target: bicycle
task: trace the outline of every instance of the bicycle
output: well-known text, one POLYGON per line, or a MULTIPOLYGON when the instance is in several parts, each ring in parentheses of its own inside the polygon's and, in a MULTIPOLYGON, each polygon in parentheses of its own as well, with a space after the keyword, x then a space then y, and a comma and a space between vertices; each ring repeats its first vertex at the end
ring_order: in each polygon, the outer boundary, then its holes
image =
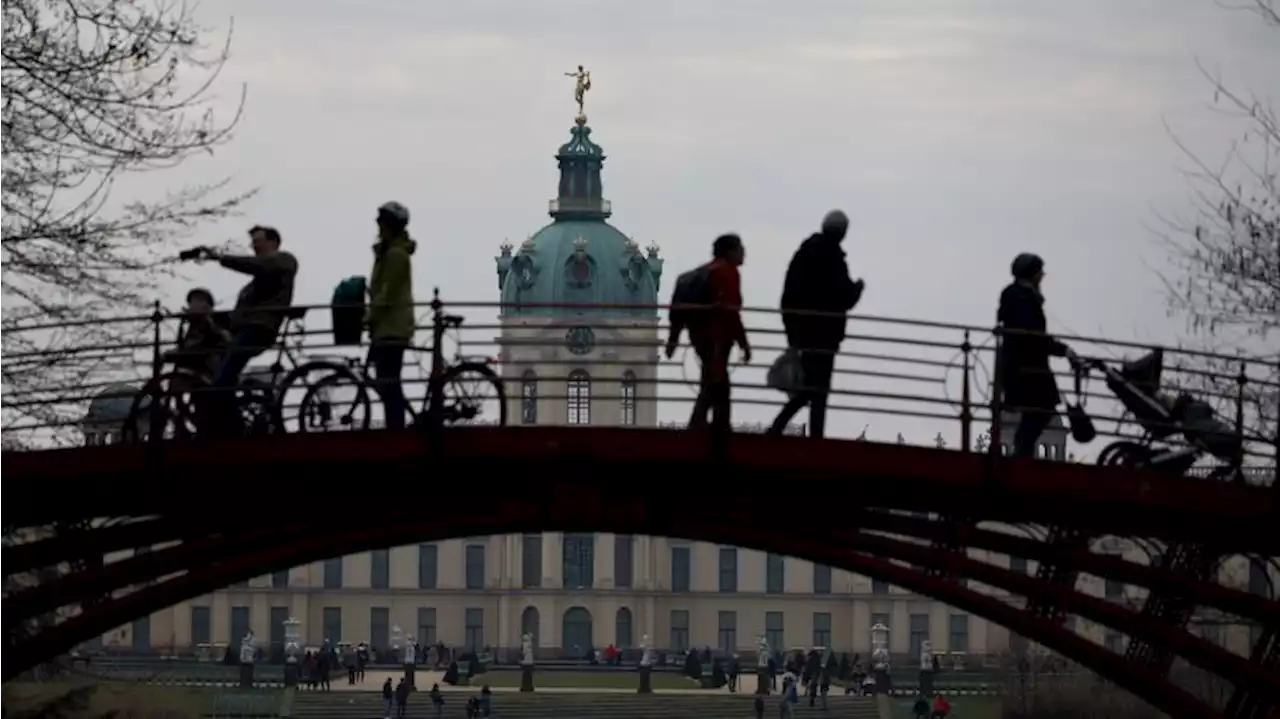
MULTIPOLYGON (((498 406, 497 425, 504 426, 507 420, 507 403, 502 381, 492 367, 492 359, 485 357, 469 357, 463 354, 460 332, 464 317, 442 314, 438 292, 432 304, 434 314, 432 354, 434 363, 444 364, 440 349, 447 333, 451 330, 459 334, 454 362, 445 365, 439 377, 430 379, 420 412, 415 412, 410 404, 406 407, 412 425, 420 424, 429 416, 435 392, 444 393, 440 403, 441 421, 447 425, 473 421, 483 416, 483 400, 463 390, 471 382, 482 388, 492 387, 498 406)), ((309 388, 300 405, 298 432, 372 429, 372 402, 369 389, 377 390, 377 382, 369 377, 367 358, 357 375, 350 369, 323 377, 309 388), (345 413, 335 413, 333 396, 341 382, 353 380, 355 395, 345 413)))
MULTIPOLYGON (((285 311, 284 324, 275 346, 276 358, 267 368, 248 368, 236 388, 236 403, 243 425, 243 435, 254 436, 285 432, 283 410, 285 391, 289 385, 312 372, 321 371, 329 375, 354 375, 346 365, 332 360, 300 360, 306 333, 304 322, 308 307, 290 307, 285 311), (291 369, 281 381, 286 362, 291 369), (296 336, 296 346, 289 341, 296 336)), ((193 396, 214 391, 209 375, 174 366, 149 380, 135 397, 122 431, 122 440, 134 442, 159 430, 164 438, 183 439, 195 436, 198 431, 198 413, 193 396), (153 413, 151 404, 157 397, 164 403, 153 413)))

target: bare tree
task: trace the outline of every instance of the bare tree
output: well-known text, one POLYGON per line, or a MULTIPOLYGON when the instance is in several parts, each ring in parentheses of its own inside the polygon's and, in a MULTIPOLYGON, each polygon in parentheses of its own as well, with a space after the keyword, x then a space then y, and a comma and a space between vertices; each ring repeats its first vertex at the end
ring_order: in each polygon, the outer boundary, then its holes
POLYGON ((182 0, 3 0, 2 84, 3 112, 3 317, 2 321, 4 410, 7 443, 13 442, 9 429, 36 424, 56 425, 75 419, 94 390, 134 372, 139 352, 121 345, 146 342, 147 321, 103 323, 104 316, 149 315, 158 282, 173 272, 173 243, 201 223, 232 214, 249 194, 228 192, 227 182, 174 188, 162 198, 122 200, 112 189, 124 176, 176 167, 194 154, 209 153, 228 140, 244 101, 242 87, 233 117, 220 122, 209 107, 210 90, 228 56, 230 38, 211 48, 201 44, 203 32, 182 0))
MULTIPOLYGON (((1277 346, 1271 338, 1280 334, 1280 118, 1270 99, 1238 88, 1215 71, 1199 63, 1199 69, 1213 89, 1213 108, 1239 120, 1244 129, 1239 139, 1233 142, 1220 162, 1210 163, 1170 132, 1190 163, 1192 214, 1184 220, 1168 220, 1164 240, 1169 248, 1175 270, 1165 278, 1171 310, 1186 319, 1195 337, 1212 350, 1249 353, 1250 348, 1277 346)), ((1275 383, 1280 381, 1280 354, 1268 349, 1269 367, 1253 367, 1244 390, 1249 425, 1255 437, 1275 437, 1280 400, 1275 383)), ((1280 41, 1280 7, 1275 0, 1248 0, 1247 4, 1229 8, 1248 12, 1275 31, 1275 40, 1280 41)), ((1237 390, 1235 377, 1207 378, 1204 384, 1221 395, 1232 396, 1237 390)), ((1225 375, 1239 375, 1239 363, 1207 362, 1202 369, 1225 375)))

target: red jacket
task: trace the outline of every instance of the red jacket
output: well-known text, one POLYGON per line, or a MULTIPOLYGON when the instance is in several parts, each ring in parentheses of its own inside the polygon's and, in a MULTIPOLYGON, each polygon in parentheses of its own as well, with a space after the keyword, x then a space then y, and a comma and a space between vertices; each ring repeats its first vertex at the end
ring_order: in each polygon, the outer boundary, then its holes
POLYGON ((711 264, 707 277, 715 307, 711 313, 711 317, 706 329, 708 343, 726 353, 734 343, 746 348, 747 340, 741 316, 742 301, 740 272, 738 266, 721 259, 716 259, 711 264))

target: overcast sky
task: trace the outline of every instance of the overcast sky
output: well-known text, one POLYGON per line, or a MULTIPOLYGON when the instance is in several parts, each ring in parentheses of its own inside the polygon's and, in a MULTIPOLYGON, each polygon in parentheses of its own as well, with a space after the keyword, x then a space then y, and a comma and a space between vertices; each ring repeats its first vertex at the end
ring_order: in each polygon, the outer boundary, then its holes
MULTIPOLYGON (((786 260, 829 208, 843 207, 854 220, 847 247, 851 270, 868 281, 861 313, 989 324, 1013 254, 1032 250, 1046 257, 1048 308, 1054 330, 1145 340, 1171 340, 1182 326, 1166 316, 1155 271, 1163 260, 1152 226, 1159 212, 1177 212, 1188 195, 1184 160, 1165 129, 1166 122, 1191 146, 1215 162, 1244 128, 1208 109, 1213 90, 1194 66, 1197 57, 1243 87, 1275 97, 1280 41, 1253 16, 1203 0, 1008 0, 763 1, 437 0, 221 0, 201 6, 203 22, 222 31, 234 16, 234 52, 218 87, 226 102, 247 82, 248 103, 234 142, 210 159, 146 181, 166 184, 232 174, 241 187, 262 187, 243 218, 204 228, 198 241, 237 240, 254 221, 277 225, 302 265, 298 302, 326 302, 337 279, 368 269, 375 206, 392 198, 409 205, 420 249, 414 273, 421 297, 437 284, 448 299, 496 300, 495 253, 505 237, 517 244, 546 222, 546 202, 557 188, 553 151, 566 138, 574 112, 569 71, 581 62, 593 73, 586 114, 607 154, 605 188, 618 227, 644 245, 657 242, 667 260, 664 300, 676 273, 704 259, 716 233, 738 230, 749 248, 743 283, 747 304, 776 306, 786 260)), ((241 278, 214 268, 192 274, 229 301, 241 278)), ((899 431, 900 420, 857 417, 839 421, 846 432, 871 422, 880 438, 899 431)), ((765 419, 767 410, 742 410, 747 419, 765 419)))

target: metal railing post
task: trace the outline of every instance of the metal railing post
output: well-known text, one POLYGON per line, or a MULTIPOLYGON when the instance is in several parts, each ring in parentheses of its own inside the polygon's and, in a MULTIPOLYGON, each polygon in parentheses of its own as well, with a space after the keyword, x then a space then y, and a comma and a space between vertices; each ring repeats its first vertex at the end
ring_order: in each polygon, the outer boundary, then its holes
MULTIPOLYGON (((150 406, 148 414, 148 442, 157 449, 162 441, 164 425, 163 410, 165 403, 164 391, 159 384, 159 379, 163 372, 162 323, 164 318, 159 299, 153 303, 153 311, 150 318, 153 326, 152 337, 152 345, 151 376, 146 385, 150 391, 150 406)), ((137 431, 136 426, 132 431, 137 431)))
POLYGON ((431 303, 432 315, 432 333, 431 364, 429 386, 428 417, 428 429, 436 434, 443 426, 444 397, 442 380, 445 372, 445 364, 442 344, 446 328, 444 319, 443 304, 438 286, 433 291, 433 299, 431 303))
POLYGON ((971 401, 971 382, 970 378, 972 357, 971 358, 972 349, 970 331, 966 329, 961 347, 962 355, 962 385, 961 400, 962 404, 960 417, 961 421, 961 444, 963 453, 970 453, 972 448, 971 425, 973 417, 971 401))
POLYGON ((1242 467, 1245 455, 1245 414, 1244 410, 1248 380, 1247 371, 1247 361, 1242 359, 1236 379, 1237 388, 1235 420, 1237 440, 1239 444, 1239 455, 1235 461, 1239 466, 1235 467, 1235 476, 1244 483, 1245 477, 1242 467))
POLYGON ((1003 450, 1002 436, 1003 402, 1002 392, 1003 374, 1000 357, 1002 349, 1003 337, 1003 326, 997 325, 993 330, 994 344, 994 353, 991 391, 991 442, 988 450, 994 457, 1001 457, 1003 450))

